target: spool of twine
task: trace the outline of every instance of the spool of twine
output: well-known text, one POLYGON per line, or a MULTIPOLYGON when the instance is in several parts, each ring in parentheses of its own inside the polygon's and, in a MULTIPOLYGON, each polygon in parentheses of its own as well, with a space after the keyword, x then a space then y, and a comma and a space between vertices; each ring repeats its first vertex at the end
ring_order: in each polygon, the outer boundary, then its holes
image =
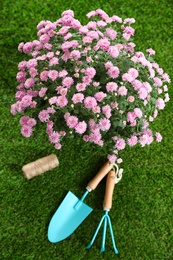
POLYGON ((41 158, 35 161, 25 165, 22 168, 22 172, 23 170, 24 176, 28 179, 30 179, 34 177, 52 169, 58 166, 59 164, 58 158, 57 158, 55 154, 51 154, 51 155, 41 158))

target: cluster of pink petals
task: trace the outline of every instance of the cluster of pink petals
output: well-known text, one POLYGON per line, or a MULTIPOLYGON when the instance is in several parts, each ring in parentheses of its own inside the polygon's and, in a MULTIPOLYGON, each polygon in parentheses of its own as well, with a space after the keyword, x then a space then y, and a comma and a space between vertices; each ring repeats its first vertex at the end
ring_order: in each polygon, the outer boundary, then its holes
POLYGON ((38 33, 38 39, 33 41, 19 44, 18 51, 31 55, 31 59, 22 61, 18 65, 18 71, 16 78, 18 83, 16 95, 16 103, 11 106, 11 114, 22 113, 27 115, 27 111, 37 111, 37 118, 33 118, 26 115, 22 116, 20 120, 22 136, 30 137, 38 121, 46 125, 46 132, 50 141, 56 149, 61 149, 61 140, 65 137, 74 134, 79 134, 85 142, 91 142, 101 146, 108 147, 111 152, 108 156, 110 162, 122 163, 122 159, 119 156, 119 151, 125 150, 126 145, 133 146, 138 144, 143 147, 152 143, 154 139, 159 142, 163 139, 159 131, 154 135, 148 125, 158 116, 158 111, 164 109, 166 103, 170 100, 167 86, 170 82, 169 75, 153 61, 151 56, 155 55, 155 51, 151 48, 147 49, 145 54, 139 51, 135 53, 135 45, 132 41, 135 31, 131 25, 135 22, 135 18, 122 18, 116 15, 110 16, 101 9, 88 12, 87 17, 92 19, 85 25, 81 25, 80 21, 74 18, 74 12, 70 10, 65 10, 56 22, 42 21, 37 25, 38 33), (129 131, 129 135, 123 136, 123 129, 129 131), (65 125, 64 130, 58 131, 60 125, 65 125), (109 141, 105 138, 109 133, 109 141), (116 130, 121 128, 121 131, 116 130))
POLYGON ((28 117, 30 116, 22 116, 20 119, 21 130, 21 134, 25 137, 27 137, 27 138, 31 136, 33 131, 33 128, 36 124, 37 123, 35 119, 33 118, 28 117))
POLYGON ((93 107, 97 106, 97 102, 95 98, 91 96, 89 96, 85 98, 84 101, 84 106, 87 108, 95 108, 93 107))
POLYGON ((71 129, 74 129, 76 133, 80 134, 84 134, 87 128, 87 123, 84 121, 80 122, 78 118, 79 117, 73 116, 72 116, 68 113, 67 112, 64 116, 67 126, 71 129))

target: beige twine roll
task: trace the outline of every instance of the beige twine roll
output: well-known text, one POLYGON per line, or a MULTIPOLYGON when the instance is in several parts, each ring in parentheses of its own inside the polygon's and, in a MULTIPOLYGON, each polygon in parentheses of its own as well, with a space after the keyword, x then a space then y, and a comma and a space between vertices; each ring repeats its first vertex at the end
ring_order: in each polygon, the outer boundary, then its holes
POLYGON ((59 164, 58 158, 57 158, 55 154, 51 154, 51 155, 41 158, 35 161, 25 165, 22 168, 22 172, 23 170, 24 176, 28 179, 30 179, 34 177, 52 169, 58 166, 59 164))

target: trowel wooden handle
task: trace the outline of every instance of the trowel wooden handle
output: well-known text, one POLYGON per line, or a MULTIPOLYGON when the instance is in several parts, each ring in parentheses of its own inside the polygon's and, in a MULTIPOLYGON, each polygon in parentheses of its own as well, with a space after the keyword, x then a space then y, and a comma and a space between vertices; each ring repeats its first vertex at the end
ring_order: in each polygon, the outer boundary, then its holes
POLYGON ((115 177, 116 175, 114 171, 113 170, 109 172, 107 176, 106 185, 105 195, 103 204, 103 208, 104 210, 108 210, 109 211, 111 209, 112 205, 112 200, 113 194, 115 183, 115 177))
POLYGON ((99 171, 95 177, 88 183, 87 188, 90 191, 95 189, 100 182, 113 167, 114 165, 115 164, 111 164, 108 160, 108 163, 107 161, 99 171))

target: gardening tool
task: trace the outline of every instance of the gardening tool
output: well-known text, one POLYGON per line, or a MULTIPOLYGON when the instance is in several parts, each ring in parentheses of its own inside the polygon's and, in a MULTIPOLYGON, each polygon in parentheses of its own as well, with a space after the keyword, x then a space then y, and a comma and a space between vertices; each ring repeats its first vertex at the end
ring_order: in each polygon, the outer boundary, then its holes
POLYGON ((110 217, 109 217, 108 213, 112 207, 112 199, 114 187, 115 183, 119 183, 118 182, 122 177, 122 169, 120 169, 119 175, 118 177, 118 172, 117 170, 117 174, 112 170, 109 172, 107 177, 105 195, 103 205, 103 209, 105 212, 99 223, 99 224, 96 230, 90 243, 88 244, 87 249, 89 249, 93 244, 100 229, 103 222, 104 222, 103 230, 102 243, 101 248, 101 252, 105 252, 106 231, 107 227, 107 223, 108 223, 110 230, 111 237, 114 250, 115 254, 118 254, 118 251, 116 247, 113 231, 110 217))
POLYGON ((72 234, 75 230, 84 220, 91 212, 93 209, 83 202, 88 193, 96 188, 99 183, 113 167, 114 166, 110 162, 106 162, 97 174, 88 184, 86 188, 86 190, 81 199, 79 199, 70 191, 69 191, 59 207, 54 214, 49 224, 48 229, 48 237, 49 241, 53 243, 58 242, 66 238, 72 234))

